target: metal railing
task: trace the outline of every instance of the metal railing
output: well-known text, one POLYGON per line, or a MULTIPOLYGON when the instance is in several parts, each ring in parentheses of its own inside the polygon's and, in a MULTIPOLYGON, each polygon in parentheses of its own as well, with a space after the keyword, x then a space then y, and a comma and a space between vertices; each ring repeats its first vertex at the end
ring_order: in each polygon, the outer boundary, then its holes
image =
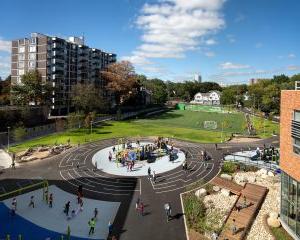
POLYGON ((253 160, 249 157, 241 155, 229 154, 224 156, 224 162, 229 161, 237 163, 241 163, 250 166, 254 166, 258 168, 263 168, 265 169, 274 171, 279 168, 279 165, 273 161, 271 162, 266 162, 258 158, 257 160, 253 160))

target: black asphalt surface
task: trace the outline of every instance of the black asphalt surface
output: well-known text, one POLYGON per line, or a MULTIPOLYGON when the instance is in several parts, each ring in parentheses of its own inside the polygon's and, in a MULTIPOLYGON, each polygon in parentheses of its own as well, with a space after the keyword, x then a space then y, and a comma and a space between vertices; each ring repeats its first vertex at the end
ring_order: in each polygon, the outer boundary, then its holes
POLYGON ((48 179, 50 184, 54 184, 66 191, 75 194, 77 190, 78 185, 83 185, 84 197, 108 201, 113 201, 122 202, 114 222, 113 232, 120 240, 164 240, 168 239, 177 240, 185 240, 186 236, 183 215, 180 198, 180 193, 184 192, 196 182, 206 183, 215 177, 219 172, 222 162, 223 155, 237 151, 256 148, 257 146, 270 145, 278 145, 278 137, 271 138, 251 143, 242 143, 238 144, 230 143, 218 144, 218 149, 215 149, 215 144, 198 144, 190 142, 178 140, 173 140, 175 146, 186 152, 188 167, 188 171, 184 171, 181 167, 175 169, 158 175, 156 184, 154 184, 146 177, 120 177, 107 174, 99 170, 95 172, 91 162, 92 156, 98 151, 109 146, 117 144, 117 139, 111 139, 90 143, 77 147, 57 156, 42 160, 22 164, 16 169, 7 169, 4 173, 0 174, 0 194, 4 192, 8 192, 44 179, 48 179), (172 209, 172 213, 173 219, 167 223, 163 206, 165 202, 170 202, 172 209), (145 212, 144 216, 140 216, 135 209, 135 203, 139 197, 145 205, 145 212), (202 161, 200 154, 201 150, 206 150, 211 157, 210 161, 202 161), (79 170, 75 167, 79 163, 79 170))

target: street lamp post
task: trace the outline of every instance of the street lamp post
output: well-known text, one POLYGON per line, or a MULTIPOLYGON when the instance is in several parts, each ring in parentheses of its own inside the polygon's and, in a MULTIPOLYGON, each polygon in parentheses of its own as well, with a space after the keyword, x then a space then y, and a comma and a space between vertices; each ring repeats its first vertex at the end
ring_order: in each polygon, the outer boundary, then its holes
POLYGON ((90 132, 92 135, 92 123, 94 122, 90 121, 90 125, 91 127, 90 132))
POLYGON ((10 128, 8 125, 7 130, 8 128, 7 134, 8 132, 7 144, 7 148, 9 153, 9 146, 10 148, 9 144, 10 146, 9 137, 9 132, 10 128))

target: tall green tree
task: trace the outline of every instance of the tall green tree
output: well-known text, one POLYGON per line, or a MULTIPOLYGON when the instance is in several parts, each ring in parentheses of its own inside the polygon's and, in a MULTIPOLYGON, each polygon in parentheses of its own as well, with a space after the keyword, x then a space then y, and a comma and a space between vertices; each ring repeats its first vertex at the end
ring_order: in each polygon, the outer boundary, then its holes
POLYGON ((13 85, 12 86, 12 100, 14 104, 21 105, 26 105, 30 104, 35 105, 46 105, 50 103, 50 95, 52 90, 52 86, 48 83, 43 82, 42 79, 41 74, 36 70, 32 71, 30 71, 23 75, 21 79, 21 84, 13 85))
POLYGON ((94 111, 100 111, 98 112, 104 111, 107 109, 108 103, 104 100, 102 91, 98 88, 97 88, 92 84, 78 84, 72 87, 71 96, 72 102, 75 107, 76 111, 82 111, 87 114, 88 113, 94 111))
POLYGON ((143 86, 152 92, 152 99, 153 103, 158 104, 164 104, 168 99, 168 94, 166 84, 162 80, 155 78, 157 79, 149 79, 151 80, 143 79, 143 81, 141 83, 143 86))

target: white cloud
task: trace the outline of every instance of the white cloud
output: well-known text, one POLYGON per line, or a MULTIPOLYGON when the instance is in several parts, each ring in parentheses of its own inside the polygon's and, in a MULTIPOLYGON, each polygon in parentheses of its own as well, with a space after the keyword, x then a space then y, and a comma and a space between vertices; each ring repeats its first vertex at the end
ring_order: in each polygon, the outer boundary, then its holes
POLYGON ((215 53, 211 51, 207 52, 205 52, 205 56, 210 57, 214 57, 215 55, 215 53))
POLYGON ((137 18, 136 25, 143 33, 141 37, 143 43, 132 52, 132 56, 123 57, 135 61, 134 64, 144 65, 154 58, 184 58, 186 52, 198 49, 201 44, 206 45, 211 45, 216 44, 216 41, 210 38, 205 41, 201 41, 201 39, 206 38, 214 34, 219 30, 224 27, 225 23, 223 17, 220 12, 225 0, 160 0, 159 2, 151 4, 145 4, 142 9, 140 14, 137 18))
POLYGON ((236 64, 229 62, 224 62, 226 63, 221 63, 220 66, 220 68, 224 70, 231 69, 246 69, 251 67, 248 65, 240 64, 236 64))
POLYGON ((214 45, 218 43, 213 39, 209 39, 205 41, 205 44, 208 45, 214 45))
POLYGON ((293 53, 291 53, 286 57, 291 58, 295 58, 297 56, 293 53))
POLYGON ((289 65, 291 66, 287 66, 287 70, 290 71, 299 71, 300 70, 300 66, 298 65, 289 65))
POLYGON ((287 55, 280 55, 276 57, 279 59, 285 59, 290 58, 288 59, 296 58, 296 55, 294 53, 290 53, 287 55))
POLYGON ((0 75, 3 79, 7 77, 10 73, 10 67, 11 67, 10 63, 11 59, 10 61, 10 56, 1 56, 0 54, 0 75))
POLYGON ((11 50, 11 41, 2 40, 2 38, 0 38, 0 51, 9 52, 10 54, 11 50))

